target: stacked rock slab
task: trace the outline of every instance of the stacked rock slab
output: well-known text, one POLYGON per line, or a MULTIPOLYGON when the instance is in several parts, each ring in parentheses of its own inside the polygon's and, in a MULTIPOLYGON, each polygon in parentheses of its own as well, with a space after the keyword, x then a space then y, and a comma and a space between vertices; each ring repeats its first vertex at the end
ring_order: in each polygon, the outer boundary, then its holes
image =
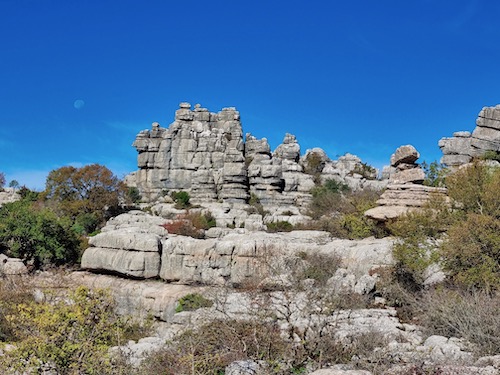
POLYGON ((389 172, 389 183, 386 189, 377 202, 379 206, 371 209, 365 212, 366 216, 379 221, 385 221, 396 218, 406 213, 411 210, 422 208, 429 200, 432 195, 435 194, 446 196, 446 189, 426 186, 422 185, 425 178, 425 174, 421 167, 416 163, 419 157, 418 151, 412 145, 406 145, 398 148, 395 153, 391 156, 391 164, 389 172))
POLYGON ((83 254, 81 262, 81 268, 111 272, 137 278, 157 278, 160 271, 161 238, 168 232, 160 226, 165 221, 161 218, 150 216, 140 211, 136 211, 118 216, 110 220, 101 233, 89 238, 90 247, 83 254))
POLYGON ((480 112, 476 121, 476 127, 472 133, 465 131, 455 132, 451 138, 442 138, 439 142, 439 146, 443 152, 442 163, 450 167, 457 167, 461 165, 469 163, 474 158, 481 157, 488 151, 493 151, 500 152, 500 105, 493 107, 484 107, 480 112))
POLYGON ((180 103, 180 109, 176 110, 175 120, 166 130, 157 123, 153 123, 152 129, 141 131, 132 145, 138 150, 138 164, 139 170, 128 176, 127 183, 138 187, 145 199, 153 200, 160 196, 163 190, 190 190, 193 198, 207 201, 221 199, 232 201, 244 201, 248 198, 246 169, 239 112, 232 108, 225 108, 218 113, 212 113, 198 105, 192 111, 190 103, 180 103))

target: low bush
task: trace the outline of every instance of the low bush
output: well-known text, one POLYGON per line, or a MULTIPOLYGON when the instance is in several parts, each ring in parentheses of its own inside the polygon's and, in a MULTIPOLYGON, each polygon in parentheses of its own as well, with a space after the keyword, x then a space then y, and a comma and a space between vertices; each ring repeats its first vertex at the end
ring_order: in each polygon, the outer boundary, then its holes
POLYGON ((191 311, 206 307, 210 307, 213 305, 213 301, 210 300, 197 293, 192 293, 194 294, 189 294, 183 297, 178 300, 178 304, 175 311, 177 312, 187 311, 191 311))
POLYGON ((424 311, 420 318, 420 323, 425 327, 427 334, 436 334, 448 337, 456 337, 463 338, 473 344, 473 350, 479 355, 494 355, 500 352, 500 312, 500 296, 496 294, 490 294, 482 292, 468 292, 442 288, 425 294, 421 301, 424 311))
POLYGON ((319 286, 325 286, 328 279, 331 278, 340 267, 341 263, 341 258, 335 254, 330 254, 301 252, 297 255, 305 262, 304 266, 300 268, 298 276, 299 280, 310 279, 314 279, 319 286))
POLYGON ((445 268, 455 282, 468 288, 481 289, 487 291, 496 290, 500 290, 500 220, 491 216, 485 215, 480 215, 472 213, 467 216, 466 220, 458 223, 448 230, 448 237, 442 246, 442 254, 444 261, 445 268))
POLYGON ((180 209, 185 209, 190 207, 191 206, 190 201, 190 196, 188 192, 182 191, 175 192, 177 191, 175 191, 170 194, 175 203, 175 208, 180 209))
POLYGON ((169 233, 192 237, 194 238, 203 239, 205 235, 205 230, 216 226, 216 219, 209 213, 193 212, 189 212, 179 215, 178 215, 176 219, 162 225, 169 233))
POLYGON ((76 233, 72 228, 71 220, 66 217, 57 217, 55 213, 28 200, 24 199, 16 202, 6 204, 0 208, 0 248, 10 256, 21 258, 38 266, 70 264, 78 261, 80 255, 79 250, 80 241, 76 233))
POLYGON ((294 226, 290 223, 287 221, 279 221, 275 222, 272 222, 267 224, 267 232, 271 233, 280 232, 289 232, 293 230, 294 230, 294 226))
POLYGON ((385 228, 377 224, 375 221, 364 216, 364 212, 369 209, 376 206, 376 201, 381 193, 377 191, 367 190, 352 192, 348 191, 346 186, 338 183, 334 180, 328 180, 321 187, 317 187, 312 190, 313 198, 308 210, 308 214, 313 220, 303 224, 297 225, 295 229, 302 230, 320 230, 327 231, 337 238, 358 239, 374 236, 379 238, 387 235, 385 228))
MULTIPOLYGON (((39 303, 31 302, 19 303, 14 306, 13 312, 5 317, 17 336, 14 342, 14 349, 5 353, 0 359, 0 368, 5 373, 38 373, 45 369, 55 373, 64 375, 91 374, 116 374, 118 369, 107 351, 111 346, 125 343, 127 339, 124 334, 125 323, 113 313, 113 303, 108 293, 103 290, 93 290, 83 287, 79 287, 66 298, 56 299, 50 303, 39 303)), ((125 368, 121 368, 122 371, 127 372, 125 368)))

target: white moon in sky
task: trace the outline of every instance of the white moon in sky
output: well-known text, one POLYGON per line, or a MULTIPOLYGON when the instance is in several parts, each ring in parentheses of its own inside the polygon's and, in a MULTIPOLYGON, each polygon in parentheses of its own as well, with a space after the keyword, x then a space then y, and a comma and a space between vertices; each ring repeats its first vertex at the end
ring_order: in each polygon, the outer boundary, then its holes
POLYGON ((84 100, 78 99, 74 101, 74 108, 79 110, 80 109, 84 107, 85 105, 85 104, 84 100))

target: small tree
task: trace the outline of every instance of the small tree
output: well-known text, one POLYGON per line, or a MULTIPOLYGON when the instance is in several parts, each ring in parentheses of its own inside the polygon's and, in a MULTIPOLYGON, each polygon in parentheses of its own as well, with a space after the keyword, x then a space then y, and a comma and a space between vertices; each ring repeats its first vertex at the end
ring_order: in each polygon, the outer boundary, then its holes
POLYGON ((4 186, 6 181, 5 176, 1 171, 0 174, 0 190, 2 190, 4 186))
POLYGON ((67 166, 51 171, 48 176, 46 182, 46 188, 44 192, 44 196, 49 204, 57 211, 74 219, 79 215, 83 213, 94 213, 102 221, 118 210, 121 203, 127 199, 127 190, 125 184, 106 167, 98 164, 93 164, 78 168, 67 166))
POLYGON ((19 182, 16 180, 12 180, 11 182, 10 180, 9 187, 14 189, 18 189, 20 186, 19 182))

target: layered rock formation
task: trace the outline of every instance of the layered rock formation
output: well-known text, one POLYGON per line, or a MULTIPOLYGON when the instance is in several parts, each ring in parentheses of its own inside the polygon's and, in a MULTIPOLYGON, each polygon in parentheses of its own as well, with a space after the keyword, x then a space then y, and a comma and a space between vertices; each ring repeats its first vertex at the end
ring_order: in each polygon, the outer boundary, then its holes
POLYGON ((282 144, 272 153, 266 138, 258 139, 247 133, 244 141, 239 112, 234 108, 225 108, 218 113, 212 113, 196 104, 194 110, 189 103, 181 103, 180 108, 176 111, 175 120, 167 129, 154 122, 151 130, 140 131, 133 145, 138 151, 138 170, 126 178, 127 185, 138 187, 145 201, 153 201, 172 190, 188 190, 194 202, 215 202, 246 203, 252 194, 265 205, 302 205, 311 198, 309 192, 316 182, 329 178, 345 181, 355 189, 368 185, 375 188, 382 188, 385 184, 373 181, 377 176, 376 170, 370 170, 355 155, 347 155, 337 161, 331 161, 322 149, 314 149, 301 158, 300 147, 294 135, 286 134, 282 144), (309 163, 318 156, 322 162, 311 169, 309 163))
MULTIPOLYGON (((371 268, 390 264, 392 260, 391 251, 392 239, 368 239, 357 241, 332 239, 328 233, 315 231, 300 231, 285 233, 248 232, 243 229, 213 238, 201 240, 189 237, 168 234, 161 225, 166 220, 138 211, 120 215, 111 220, 101 233, 90 239, 90 247, 83 254, 81 264, 82 268, 97 271, 106 271, 137 278, 161 278, 166 281, 187 284, 222 285, 241 285, 248 281, 253 281, 267 278, 270 269, 274 272, 290 259, 297 259, 298 252, 336 254, 343 258, 343 266, 349 274, 359 277, 367 273, 371 268)), ((288 272, 284 267, 283 272, 288 272)))
POLYGON ((450 167, 456 167, 470 162, 473 158, 482 157, 488 151, 493 151, 500 152, 500 105, 493 107, 484 107, 480 112, 476 121, 476 127, 472 133, 465 131, 455 132, 451 138, 442 138, 439 142, 439 146, 443 152, 442 163, 450 167))
POLYGON ((366 216, 378 221, 385 221, 396 218, 412 210, 423 207, 429 200, 432 195, 440 195, 446 198, 446 189, 421 185, 425 178, 425 174, 421 167, 416 163, 420 155, 416 149, 411 145, 406 145, 398 148, 392 155, 390 161, 392 166, 384 171, 389 176, 389 183, 386 189, 377 202, 379 206, 371 209, 365 212, 366 216))

